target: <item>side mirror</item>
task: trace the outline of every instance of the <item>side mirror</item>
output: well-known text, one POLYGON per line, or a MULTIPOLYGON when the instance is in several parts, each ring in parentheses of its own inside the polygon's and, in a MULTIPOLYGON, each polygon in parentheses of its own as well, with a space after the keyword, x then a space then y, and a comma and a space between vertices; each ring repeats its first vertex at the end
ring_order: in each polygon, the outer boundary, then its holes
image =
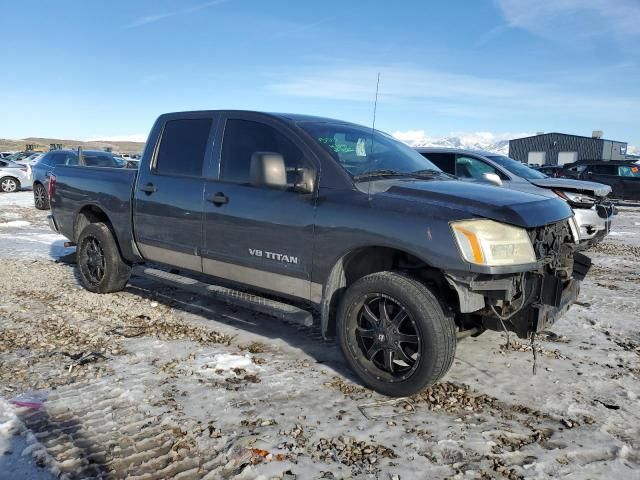
POLYGON ((497 174, 493 173, 485 173, 484 175, 483 173, 483 178, 488 182, 496 186, 502 186, 503 184, 502 179, 497 174))
POLYGON ((251 186, 263 186, 283 189, 287 188, 287 175, 284 160, 281 154, 272 152, 255 152, 251 158, 249 178, 251 186))
POLYGON ((306 168, 296 168, 296 181, 292 188, 296 192, 306 194, 313 193, 315 184, 315 173, 313 170, 306 168))

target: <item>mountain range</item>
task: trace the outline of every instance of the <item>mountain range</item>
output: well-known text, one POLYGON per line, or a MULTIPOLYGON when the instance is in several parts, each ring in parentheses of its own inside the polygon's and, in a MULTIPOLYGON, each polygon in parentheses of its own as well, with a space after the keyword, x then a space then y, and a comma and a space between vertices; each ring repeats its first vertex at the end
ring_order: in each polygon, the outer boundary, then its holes
POLYGON ((414 130, 410 131, 397 131, 393 133, 394 137, 404 142, 412 147, 431 147, 458 148, 472 150, 483 150, 497 153, 507 155, 509 150, 509 140, 522 137, 529 136, 529 133, 513 133, 496 134, 488 132, 479 132, 452 134, 448 136, 434 137, 426 135, 423 130, 414 130))

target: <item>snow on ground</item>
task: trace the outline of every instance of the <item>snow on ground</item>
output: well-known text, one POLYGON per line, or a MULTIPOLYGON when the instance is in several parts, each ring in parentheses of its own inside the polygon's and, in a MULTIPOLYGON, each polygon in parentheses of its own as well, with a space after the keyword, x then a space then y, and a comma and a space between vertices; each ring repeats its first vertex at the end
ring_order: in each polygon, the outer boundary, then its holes
POLYGON ((65 249, 63 244, 66 240, 63 236, 56 234, 49 229, 46 218, 49 212, 36 210, 34 206, 32 192, 28 191, 6 194, 0 194, 0 257, 31 259, 35 258, 46 259, 56 258, 71 253, 74 249, 65 249))
POLYGON ((46 213, 33 209, 30 192, 0 196, 0 223, 19 222, 0 229, 0 478, 48 478, 53 475, 71 478, 275 478, 462 478, 640 478, 640 333, 638 327, 640 264, 640 209, 622 208, 608 240, 589 254, 595 263, 583 287, 579 301, 551 330, 538 338, 537 374, 533 377, 531 345, 513 338, 507 348, 503 334, 489 333, 460 341, 454 366, 442 383, 410 399, 391 400, 364 389, 345 366, 335 343, 322 340, 317 330, 290 325, 275 319, 133 277, 125 292, 97 296, 80 288, 73 265, 58 262, 64 240, 46 229, 46 213), (30 391, 47 394, 43 409, 10 408, 7 400, 30 391))

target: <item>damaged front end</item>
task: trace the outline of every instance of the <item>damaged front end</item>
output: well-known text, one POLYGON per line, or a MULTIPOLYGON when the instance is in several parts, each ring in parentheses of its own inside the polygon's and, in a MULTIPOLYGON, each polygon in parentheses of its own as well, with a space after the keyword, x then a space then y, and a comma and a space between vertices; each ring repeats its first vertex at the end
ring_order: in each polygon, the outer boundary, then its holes
POLYGON ((532 334, 546 329, 565 313, 578 297, 581 282, 585 277, 591 265, 591 259, 577 251, 579 247, 575 241, 576 235, 568 220, 534 229, 528 231, 536 256, 537 269, 524 272, 498 275, 480 274, 446 274, 446 279, 458 294, 460 315, 466 325, 475 324, 483 329, 513 331, 519 338, 529 338, 532 334))

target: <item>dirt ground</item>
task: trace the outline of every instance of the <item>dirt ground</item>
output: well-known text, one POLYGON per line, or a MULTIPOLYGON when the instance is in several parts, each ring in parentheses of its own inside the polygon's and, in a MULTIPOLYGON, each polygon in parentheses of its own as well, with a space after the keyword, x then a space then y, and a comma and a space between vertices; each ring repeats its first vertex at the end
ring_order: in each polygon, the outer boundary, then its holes
POLYGON ((640 295, 640 209, 622 209, 606 242, 589 253, 595 264, 583 285, 579 302, 548 332, 538 338, 536 375, 532 375, 533 357, 530 345, 513 338, 507 347, 504 334, 490 333, 460 341, 454 366, 442 383, 412 398, 391 400, 363 388, 344 364, 336 344, 322 339, 316 327, 304 328, 134 277, 123 293, 95 295, 80 288, 70 250, 61 246, 64 239, 46 230, 46 213, 33 209, 29 192, 0 195, 0 478, 264 479, 355 478, 398 479, 433 478, 640 478, 640 295))

